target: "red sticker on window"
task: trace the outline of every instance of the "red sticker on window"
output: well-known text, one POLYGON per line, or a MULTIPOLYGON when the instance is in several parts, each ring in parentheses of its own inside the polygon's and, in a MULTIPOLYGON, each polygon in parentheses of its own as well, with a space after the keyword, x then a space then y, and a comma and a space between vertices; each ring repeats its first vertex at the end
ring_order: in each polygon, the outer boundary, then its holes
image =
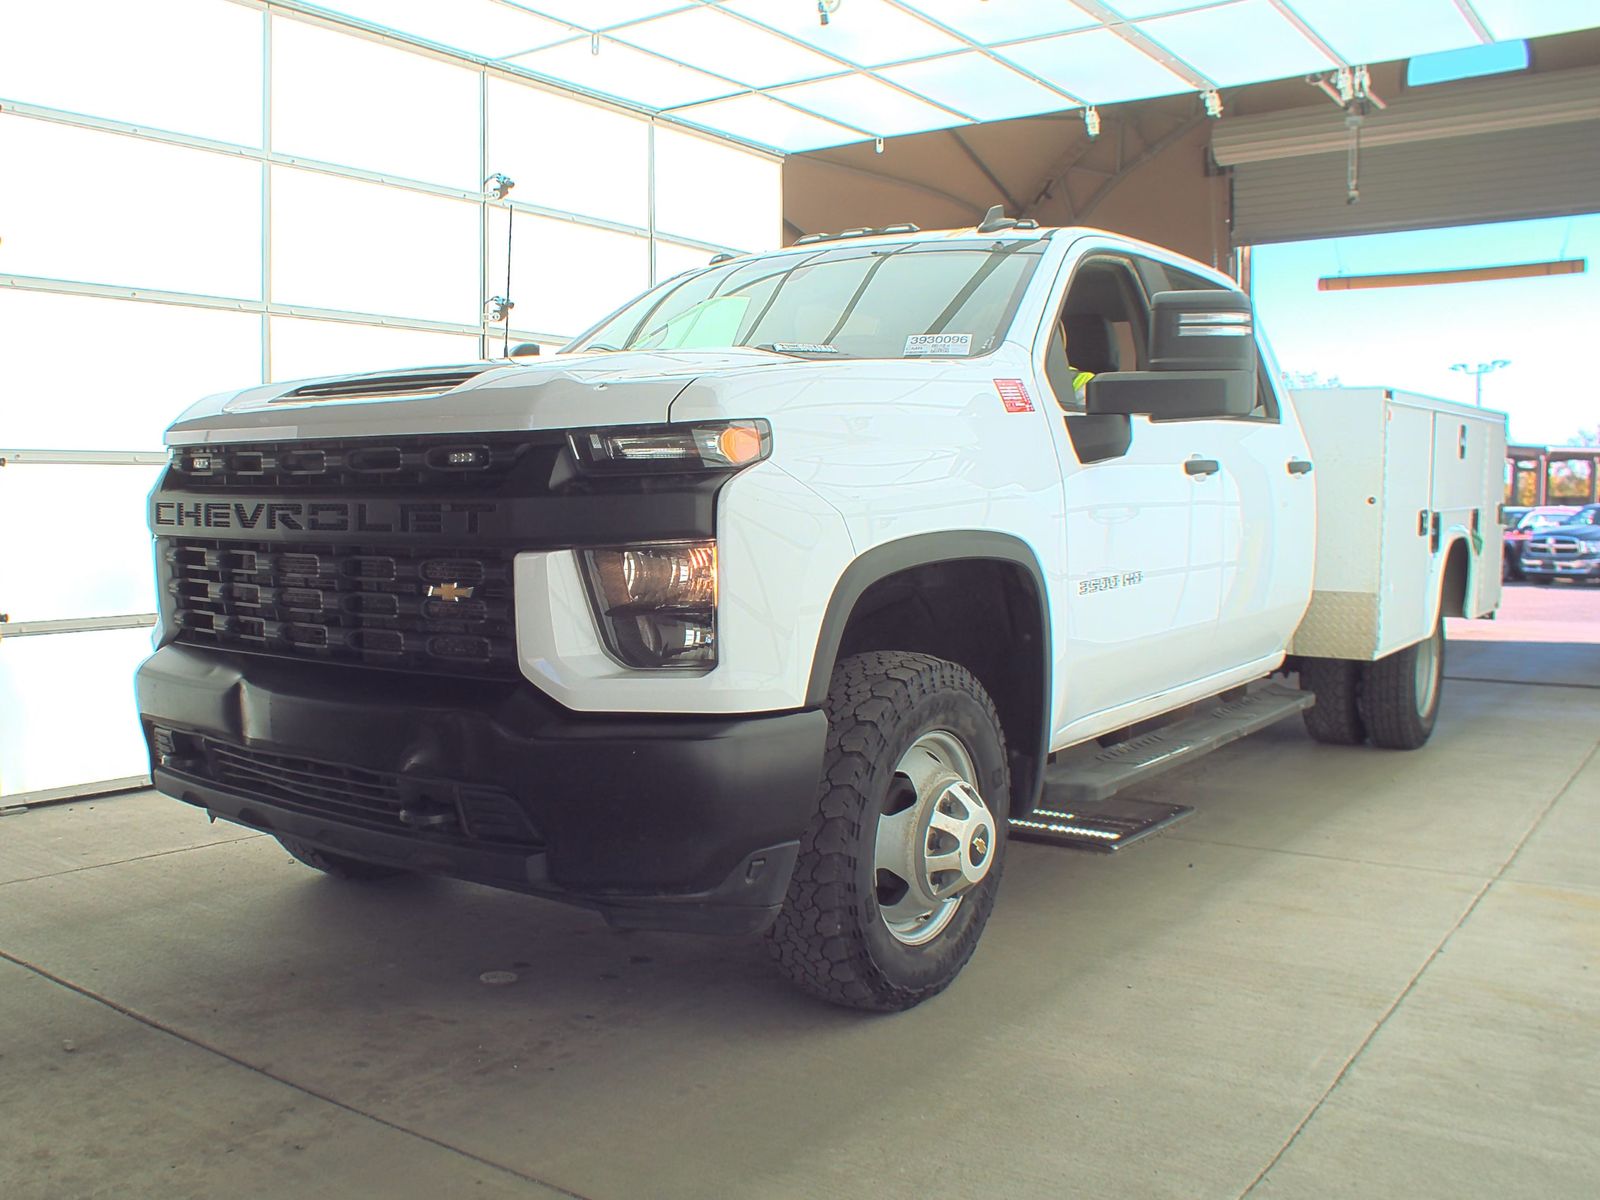
POLYGON ((1021 379, 995 379, 994 384, 1007 412, 1012 413, 1032 412, 1035 408, 1021 379))

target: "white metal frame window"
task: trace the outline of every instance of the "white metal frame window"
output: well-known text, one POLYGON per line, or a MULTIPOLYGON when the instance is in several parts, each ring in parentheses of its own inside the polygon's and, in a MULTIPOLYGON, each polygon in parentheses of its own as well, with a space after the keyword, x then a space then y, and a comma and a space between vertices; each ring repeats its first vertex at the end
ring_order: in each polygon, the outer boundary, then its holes
POLYGON ((781 232, 780 156, 699 132, 660 134, 651 114, 542 83, 489 61, 296 5, 229 0, 54 0, 0 12, 0 326, 0 447, 0 502, 0 746, 0 808, 144 782, 130 681, 155 619, 143 498, 165 462, 160 432, 186 405, 206 394, 263 381, 489 357, 508 339, 557 347, 667 272, 703 264, 714 254, 775 247, 781 232), (516 221, 510 328, 488 323, 485 302, 504 293, 507 222, 516 221), (499 172, 516 182, 504 197, 483 185, 499 172), (61 45, 72 44, 73 71, 59 71, 61 45))

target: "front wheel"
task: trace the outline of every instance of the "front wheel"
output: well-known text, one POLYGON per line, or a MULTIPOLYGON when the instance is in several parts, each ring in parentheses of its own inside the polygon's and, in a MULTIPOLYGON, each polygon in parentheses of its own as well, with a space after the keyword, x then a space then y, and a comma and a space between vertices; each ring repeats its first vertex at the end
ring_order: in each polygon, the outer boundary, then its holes
POLYGON ((1425 745, 1435 726, 1442 687, 1446 645, 1442 613, 1429 637, 1365 666, 1359 698, 1360 713, 1373 745, 1383 748, 1409 750, 1425 745))
POLYGON ((833 673, 827 704, 829 729, 817 810, 801 839, 800 855, 781 912, 767 935, 770 950, 781 971, 801 987, 835 1004, 877 1011, 906 1010, 946 988, 970 959, 992 909, 1002 870, 1010 778, 1003 734, 993 703, 979 682, 960 665, 914 652, 873 652, 845 659, 833 673))

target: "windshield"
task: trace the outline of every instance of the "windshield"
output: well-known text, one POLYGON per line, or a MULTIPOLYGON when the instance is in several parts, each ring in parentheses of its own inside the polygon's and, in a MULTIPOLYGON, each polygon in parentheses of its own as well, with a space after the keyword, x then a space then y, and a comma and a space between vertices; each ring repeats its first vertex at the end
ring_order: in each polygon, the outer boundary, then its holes
POLYGON ((804 357, 965 357, 990 352, 1003 340, 1024 289, 1045 248, 1041 240, 916 243, 839 246, 729 262, 678 277, 649 291, 567 347, 568 351, 756 347, 804 357))
POLYGON ((1571 520, 1573 514, 1569 512, 1539 512, 1526 514, 1519 524, 1518 529, 1530 530, 1551 527, 1566 523, 1571 520))

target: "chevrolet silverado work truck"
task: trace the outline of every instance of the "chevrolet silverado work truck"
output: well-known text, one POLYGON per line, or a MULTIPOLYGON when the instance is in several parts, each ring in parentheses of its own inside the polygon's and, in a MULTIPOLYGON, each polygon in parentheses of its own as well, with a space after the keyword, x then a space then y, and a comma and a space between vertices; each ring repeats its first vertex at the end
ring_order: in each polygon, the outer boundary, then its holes
POLYGON ((1110 849, 1188 811, 1121 789, 1294 712, 1320 741, 1413 749, 1429 738, 1441 698, 1444 617, 1489 615, 1499 603, 1503 417, 1376 389, 1286 394, 1247 298, 1228 277, 1161 249, 1085 228, 1041 229, 993 214, 978 228, 924 234, 908 226, 809 237, 783 250, 720 261, 657 285, 551 357, 271 384, 204 399, 170 427, 171 464, 148 501, 161 603, 155 653, 138 671, 138 705, 160 791, 276 838, 300 861, 348 880, 426 871, 591 907, 616 926, 763 934, 781 971, 822 998, 863 1009, 902 1010, 944 989, 970 958, 992 910, 1012 836, 1110 849))

